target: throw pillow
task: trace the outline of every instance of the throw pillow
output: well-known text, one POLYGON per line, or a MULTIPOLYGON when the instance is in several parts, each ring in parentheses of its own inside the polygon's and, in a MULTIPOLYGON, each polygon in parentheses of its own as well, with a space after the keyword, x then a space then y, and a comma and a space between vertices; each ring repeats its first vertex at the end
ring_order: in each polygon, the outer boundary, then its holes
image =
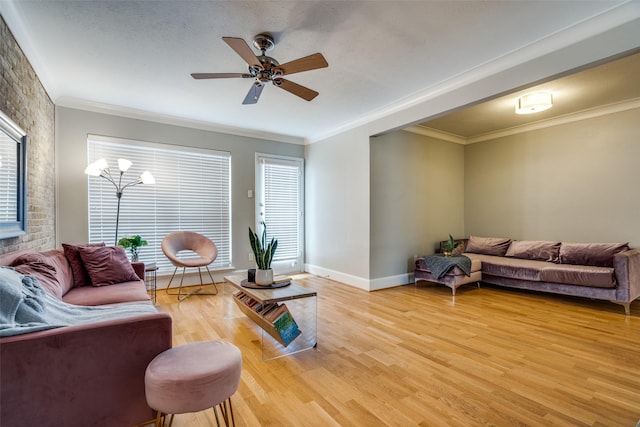
POLYGON ((91 280, 82 260, 79 249, 81 247, 104 247, 106 243, 102 242, 103 243, 96 243, 77 245, 68 244, 62 243, 64 254, 70 263, 73 274, 74 287, 78 287, 91 285, 91 280))
POLYGON ((466 252, 488 255, 499 256, 505 256, 511 242, 511 239, 501 238, 470 236, 466 248, 466 252))
POLYGON ((48 291, 53 295, 61 299, 72 287, 72 272, 69 264, 62 251, 54 249, 50 251, 26 253, 21 255, 12 261, 11 266, 26 266, 21 268, 24 272, 20 274, 29 274, 35 276, 48 291), (28 266, 32 264, 36 264, 32 271, 28 266))
POLYGON ((90 277, 92 286, 105 286, 130 281, 138 281, 139 279, 129 261, 123 248, 118 246, 105 246, 103 247, 80 247, 79 251, 87 271, 90 277))
POLYGON ((522 259, 538 260, 557 263, 559 262, 560 242, 546 241, 512 241, 507 251, 505 256, 522 259))
POLYGON ((43 288, 51 295, 61 300, 65 292, 57 279, 54 267, 46 262, 40 261, 32 261, 32 262, 20 264, 14 266, 15 271, 23 275, 29 275, 35 277, 43 288))
POLYGON ((568 264, 607 267, 613 267, 613 258, 615 254, 629 249, 628 243, 568 243, 562 242, 560 249, 560 259, 561 263, 568 264))

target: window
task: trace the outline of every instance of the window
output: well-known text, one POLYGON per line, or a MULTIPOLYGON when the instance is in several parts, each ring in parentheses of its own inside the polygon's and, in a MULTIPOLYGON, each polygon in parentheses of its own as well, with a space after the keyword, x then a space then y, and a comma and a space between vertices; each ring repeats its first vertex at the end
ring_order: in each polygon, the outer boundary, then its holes
POLYGON ((26 234, 26 133, 6 115, 0 111, 0 239, 17 237, 26 234))
MULTIPOLYGON (((304 233, 303 202, 303 190, 304 186, 303 175, 303 159, 257 154, 256 159, 256 217, 259 224, 262 219, 267 225, 267 236, 269 241, 274 236, 278 241, 278 247, 271 267, 278 273, 301 272, 303 263, 303 237, 304 233)), ((257 223, 258 234, 263 229, 257 223)))
MULTIPOLYGON (((172 231, 185 230, 198 232, 210 238, 218 247, 218 256, 212 268, 231 268, 230 163, 230 154, 226 152, 104 137, 90 135, 88 141, 88 164, 103 157, 107 160, 112 171, 117 171, 117 158, 129 159, 133 164, 123 176, 123 184, 133 181, 147 169, 152 173, 156 181, 155 185, 138 185, 126 188, 123 192, 121 202, 118 238, 138 234, 149 243, 139 251, 140 261, 157 263, 160 272, 171 272, 174 268, 162 253, 161 244, 163 237, 172 231)), ((109 245, 114 244, 117 201, 114 185, 102 178, 89 177, 89 242, 105 242, 109 245)))

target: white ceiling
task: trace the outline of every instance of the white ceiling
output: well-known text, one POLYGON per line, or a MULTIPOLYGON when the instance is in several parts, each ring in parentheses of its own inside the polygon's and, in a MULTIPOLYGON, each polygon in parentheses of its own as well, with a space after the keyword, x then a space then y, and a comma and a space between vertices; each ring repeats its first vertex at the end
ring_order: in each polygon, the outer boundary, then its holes
POLYGON ((83 108, 101 106, 123 114, 141 111, 163 117, 213 125, 230 132, 247 131, 293 142, 317 139, 424 95, 446 81, 462 77, 512 55, 523 60, 545 53, 532 48, 541 41, 558 40, 555 49, 568 40, 559 36, 615 8, 627 6, 637 0, 552 1, 284 1, 134 1, 0 0, 0 11, 55 104, 83 108), (241 105, 252 82, 242 79, 192 80, 191 72, 246 72, 246 63, 220 39, 224 36, 242 37, 250 44, 254 35, 266 31, 274 35, 277 46, 268 54, 282 63, 321 51, 330 67, 292 75, 290 80, 321 92, 311 103, 273 86, 266 87, 257 105, 241 105))

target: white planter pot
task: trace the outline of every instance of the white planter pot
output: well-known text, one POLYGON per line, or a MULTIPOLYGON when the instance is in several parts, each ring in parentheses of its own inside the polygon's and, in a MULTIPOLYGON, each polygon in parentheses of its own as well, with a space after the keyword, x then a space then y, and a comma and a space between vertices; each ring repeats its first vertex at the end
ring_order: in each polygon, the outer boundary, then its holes
POLYGON ((273 270, 271 269, 266 270, 256 269, 255 278, 255 283, 259 285, 269 285, 273 284, 273 270))

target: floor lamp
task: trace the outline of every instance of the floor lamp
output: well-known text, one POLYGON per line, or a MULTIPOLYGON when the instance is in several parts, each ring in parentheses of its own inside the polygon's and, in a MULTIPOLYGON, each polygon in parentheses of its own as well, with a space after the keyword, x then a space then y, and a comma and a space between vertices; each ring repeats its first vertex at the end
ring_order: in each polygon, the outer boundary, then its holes
POLYGON ((155 184, 155 179, 149 171, 144 172, 135 180, 123 185, 122 181, 124 173, 129 169, 132 164, 131 161, 124 159, 118 159, 119 176, 116 181, 111 174, 106 159, 102 158, 97 160, 93 163, 89 164, 85 170, 85 173, 90 176, 102 177, 112 183, 116 189, 117 205, 115 236, 115 241, 114 246, 117 245, 118 239, 118 229, 119 223, 120 205, 123 192, 126 188, 140 184, 155 184))

